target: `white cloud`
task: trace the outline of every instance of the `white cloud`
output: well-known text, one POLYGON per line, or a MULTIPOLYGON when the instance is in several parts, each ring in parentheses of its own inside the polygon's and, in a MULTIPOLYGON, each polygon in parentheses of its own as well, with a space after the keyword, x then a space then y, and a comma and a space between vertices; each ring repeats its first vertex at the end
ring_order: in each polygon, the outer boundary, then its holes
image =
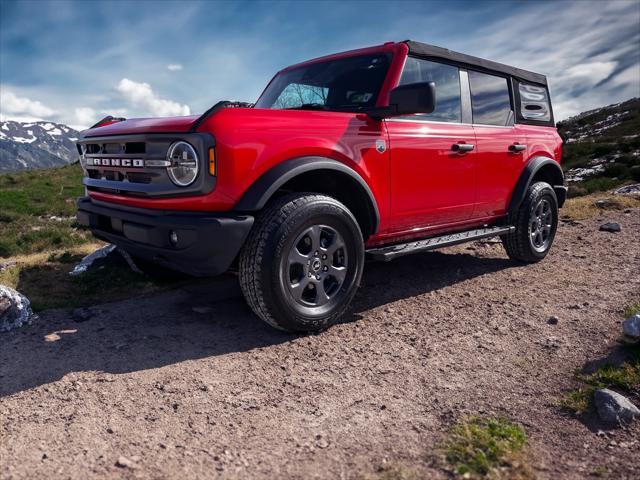
POLYGON ((183 69, 183 66, 180 64, 170 64, 166 66, 169 71, 179 71, 183 69))
POLYGON ((99 113, 93 109, 89 107, 80 107, 74 109, 75 118, 75 122, 76 126, 81 126, 86 128, 93 124, 97 122, 99 113))
POLYGON ((615 69, 617 62, 613 61, 608 62, 598 62, 584 63, 571 67, 566 71, 566 75, 562 76, 567 80, 572 79, 579 79, 580 82, 587 85, 595 85, 601 81, 606 79, 615 69))
POLYGON ((148 83, 141 83, 130 80, 124 77, 115 88, 128 101, 134 106, 137 107, 141 114, 155 116, 166 116, 189 115, 191 110, 188 105, 183 105, 177 102, 160 98, 152 89, 148 83))
POLYGON ((56 114, 54 110, 46 106, 40 102, 26 97, 22 97, 17 95, 3 87, 0 87, 0 118, 5 119, 9 119, 23 121, 35 121, 44 119, 52 116, 56 114))
POLYGON ((640 64, 636 64, 629 67, 623 71, 617 74, 612 80, 612 82, 614 85, 626 87, 631 87, 632 93, 633 96, 640 97, 640 64))

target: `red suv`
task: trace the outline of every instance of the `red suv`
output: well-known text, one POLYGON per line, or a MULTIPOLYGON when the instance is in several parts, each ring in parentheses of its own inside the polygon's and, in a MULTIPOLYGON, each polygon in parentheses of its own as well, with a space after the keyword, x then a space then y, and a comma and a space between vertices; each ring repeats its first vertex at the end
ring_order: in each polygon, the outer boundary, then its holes
POLYGON ((255 104, 220 102, 200 116, 127 120, 108 117, 83 133, 78 143, 87 195, 78 201, 78 220, 100 238, 119 246, 138 259, 194 275, 215 275, 236 266, 245 297, 255 313, 275 328, 292 331, 322 330, 338 320, 354 297, 362 275, 366 257, 387 261, 399 256, 486 237, 499 235, 510 258, 524 262, 538 262, 547 255, 555 236, 559 209, 567 198, 560 163, 562 143, 554 124, 546 76, 418 42, 404 41, 332 55, 288 67, 276 74, 255 104))

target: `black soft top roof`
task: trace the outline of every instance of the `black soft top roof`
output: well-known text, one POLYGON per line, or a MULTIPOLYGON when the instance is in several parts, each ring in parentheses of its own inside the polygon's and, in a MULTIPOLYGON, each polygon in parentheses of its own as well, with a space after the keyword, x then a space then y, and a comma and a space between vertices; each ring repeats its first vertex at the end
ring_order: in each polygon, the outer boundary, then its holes
POLYGON ((547 86, 547 80, 545 75, 540 74, 521 69, 496 62, 453 51, 440 47, 409 40, 405 41, 408 46, 410 54, 420 56, 440 58, 467 65, 481 68, 485 70, 498 72, 515 77, 522 80, 547 86))

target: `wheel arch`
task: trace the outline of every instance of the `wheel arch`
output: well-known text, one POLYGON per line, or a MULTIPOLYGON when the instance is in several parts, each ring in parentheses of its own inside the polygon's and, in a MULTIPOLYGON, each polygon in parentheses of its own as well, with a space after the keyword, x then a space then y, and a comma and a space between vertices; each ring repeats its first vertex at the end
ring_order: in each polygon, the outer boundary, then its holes
POLYGON ((355 215, 364 239, 377 232, 380 218, 376 200, 369 186, 359 173, 339 161, 324 157, 312 156, 306 156, 288 160, 273 167, 265 173, 248 188, 234 208, 235 211, 246 212, 254 212, 260 210, 272 199, 286 193, 297 191, 301 192, 305 191, 330 195, 344 204, 355 215))
POLYGON ((531 159, 526 165, 519 178, 510 202, 508 211, 511 218, 516 212, 524 200, 528 189, 531 184, 537 181, 544 181, 550 184, 553 188, 556 194, 558 201, 558 207, 562 207, 566 198, 567 189, 564 185, 564 175, 560 166, 556 161, 551 158, 543 156, 538 156, 531 159))

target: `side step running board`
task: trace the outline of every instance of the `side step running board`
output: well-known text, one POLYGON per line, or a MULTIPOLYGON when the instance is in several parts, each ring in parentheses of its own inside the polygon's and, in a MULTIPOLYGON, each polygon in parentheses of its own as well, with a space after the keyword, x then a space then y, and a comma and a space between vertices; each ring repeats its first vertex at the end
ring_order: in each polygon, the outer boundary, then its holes
POLYGON ((370 249, 366 251, 368 257, 375 260, 389 261, 398 257, 414 253, 421 252, 454 245, 470 241, 497 236, 507 233, 514 230, 515 226, 504 226, 502 227, 489 227, 465 231, 406 243, 383 247, 370 249))

